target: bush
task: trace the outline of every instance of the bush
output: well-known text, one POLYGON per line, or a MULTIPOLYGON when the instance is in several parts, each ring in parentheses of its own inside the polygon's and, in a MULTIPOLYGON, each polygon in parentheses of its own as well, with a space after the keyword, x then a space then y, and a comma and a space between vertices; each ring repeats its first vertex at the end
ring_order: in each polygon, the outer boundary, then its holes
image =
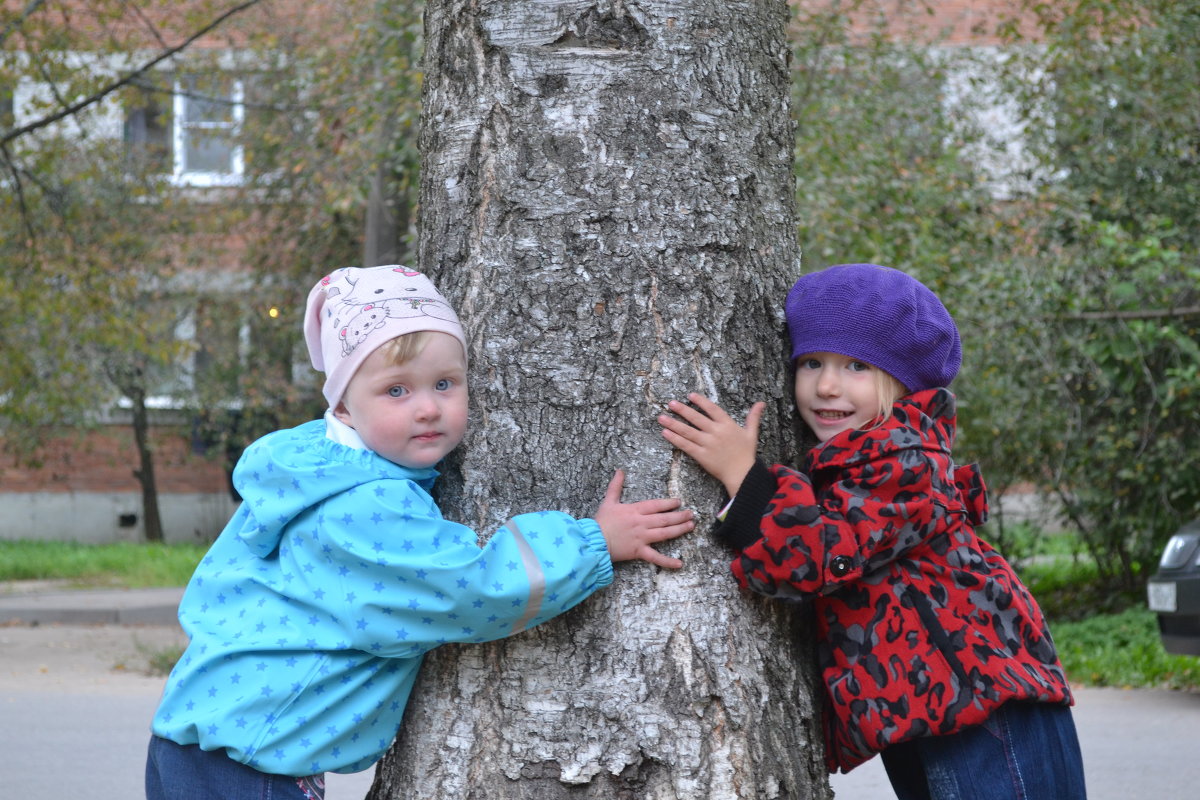
POLYGON ((1081 621, 1053 625, 1053 633, 1063 665, 1071 682, 1078 685, 1128 687, 1154 687, 1181 690, 1200 690, 1200 659, 1189 656, 1170 655, 1161 647, 1155 613, 1143 608, 1130 608, 1120 613, 1100 615, 1081 621))
POLYGON ((1090 556, 1076 554, 1059 556, 1041 554, 1033 557, 1018 569, 1021 578, 1034 596, 1048 619, 1066 622, 1079 621, 1098 614, 1116 614, 1145 603, 1142 590, 1113 590, 1103 578, 1094 560, 1090 556))

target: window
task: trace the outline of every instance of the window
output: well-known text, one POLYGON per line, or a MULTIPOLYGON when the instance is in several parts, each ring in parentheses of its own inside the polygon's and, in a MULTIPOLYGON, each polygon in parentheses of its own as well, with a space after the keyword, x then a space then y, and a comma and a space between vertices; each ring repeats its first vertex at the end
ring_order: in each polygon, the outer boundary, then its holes
POLYGON ((242 81, 220 76, 183 75, 174 81, 173 174, 175 179, 187 184, 204 186, 236 184, 240 182, 244 167, 242 147, 237 140, 244 114, 242 81))
POLYGON ((167 174, 175 185, 204 187, 239 185, 244 177, 244 154, 239 138, 245 113, 243 81, 225 73, 164 75, 156 81, 140 83, 126 104, 124 134, 132 168, 159 174, 167 174))

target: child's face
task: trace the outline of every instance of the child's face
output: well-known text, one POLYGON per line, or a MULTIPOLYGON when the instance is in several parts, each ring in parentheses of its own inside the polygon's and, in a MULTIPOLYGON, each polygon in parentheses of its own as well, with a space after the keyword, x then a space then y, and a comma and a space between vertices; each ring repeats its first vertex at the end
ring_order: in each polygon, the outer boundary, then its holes
POLYGON ((857 429, 874 420, 881 413, 876 368, 868 364, 842 355, 825 352, 803 354, 796 359, 794 394, 797 408, 802 418, 822 443, 845 430, 857 429))
POLYGON ((434 332, 424 347, 415 357, 400 365, 389 364, 382 348, 375 350, 356 371, 334 413, 338 419, 355 429, 367 447, 391 461, 409 468, 432 467, 460 443, 466 431, 468 399, 465 358, 460 341, 447 334, 434 332))

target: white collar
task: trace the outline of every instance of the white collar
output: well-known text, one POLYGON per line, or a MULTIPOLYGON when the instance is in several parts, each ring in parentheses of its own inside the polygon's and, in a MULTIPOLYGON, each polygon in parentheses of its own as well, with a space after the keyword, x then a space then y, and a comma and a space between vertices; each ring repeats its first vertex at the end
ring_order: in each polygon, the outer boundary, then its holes
POLYGON ((335 442, 354 449, 363 450, 369 449, 355 430, 336 418, 332 409, 327 409, 324 415, 326 423, 326 437, 335 442))

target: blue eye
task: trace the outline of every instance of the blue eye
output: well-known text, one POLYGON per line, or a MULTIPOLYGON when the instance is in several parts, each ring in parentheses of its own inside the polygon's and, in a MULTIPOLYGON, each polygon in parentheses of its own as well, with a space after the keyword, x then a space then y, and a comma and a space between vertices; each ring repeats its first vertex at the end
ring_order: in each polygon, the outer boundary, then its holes
POLYGON ((865 372, 871 369, 870 365, 860 361, 855 360, 850 362, 849 367, 851 371, 858 372, 865 372))
POLYGON ((441 379, 436 383, 435 388, 438 391, 445 391, 449 390, 452 386, 452 382, 448 379, 441 379))
POLYGON ((821 363, 819 359, 813 358, 805 359, 803 359, 801 366, 806 369, 820 369, 821 363))
POLYGON ((388 388, 388 395, 395 398, 401 397, 408 393, 404 386, 396 385, 388 388))

